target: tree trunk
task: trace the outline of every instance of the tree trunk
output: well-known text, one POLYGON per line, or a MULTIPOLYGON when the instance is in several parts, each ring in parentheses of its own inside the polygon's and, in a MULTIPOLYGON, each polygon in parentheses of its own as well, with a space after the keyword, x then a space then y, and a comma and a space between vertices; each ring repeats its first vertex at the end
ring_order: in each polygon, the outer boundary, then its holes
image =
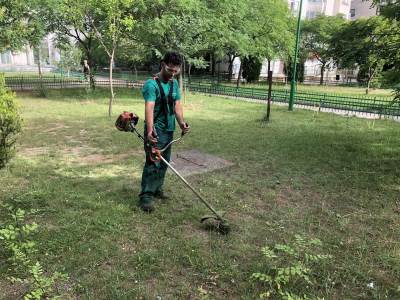
POLYGON ((232 54, 232 59, 230 54, 229 56, 228 54, 229 58, 228 74, 228 82, 232 82, 231 81, 233 73, 233 62, 235 58, 234 54, 233 56, 232 54))
POLYGON ((136 64, 134 65, 135 77, 135 81, 138 81, 138 74, 136 64))
POLYGON ((191 63, 189 63, 188 70, 188 81, 190 85, 191 79, 191 67, 192 67, 191 63))
POLYGON ((323 85, 324 79, 325 63, 323 63, 321 67, 320 81, 320 85, 323 85))
POLYGON ((109 78, 110 92, 109 109, 109 117, 111 117, 112 113, 112 106, 114 98, 113 83, 113 72, 114 54, 114 49, 111 54, 110 60, 109 71, 109 78))
POLYGON ((220 62, 218 63, 217 78, 217 83, 219 86, 220 82, 220 62))
POLYGON ((90 87, 93 91, 95 88, 95 81, 93 72, 92 63, 92 59, 91 55, 89 51, 87 51, 87 61, 89 68, 89 79, 90 87))
POLYGON ((215 75, 215 54, 216 53, 212 52, 211 57, 211 74, 213 78, 215 75))
POLYGON ((375 70, 373 70, 370 68, 369 67, 368 73, 367 86, 366 90, 366 94, 369 94, 370 84, 372 80, 372 79, 374 76, 375 70))
POLYGON ((43 85, 43 79, 41 65, 41 52, 40 45, 37 49, 38 57, 38 68, 39 80, 40 96, 44 96, 43 85))
POLYGON ((38 72, 40 80, 41 83, 42 80, 42 76, 43 78, 42 74, 41 65, 40 52, 39 50, 38 65, 38 72))
POLYGON ((268 60, 268 91, 267 108, 267 112, 265 120, 267 122, 271 121, 270 120, 271 101, 272 99, 272 72, 270 69, 270 60, 268 60))
POLYGON ((95 82, 93 73, 92 62, 92 57, 90 49, 90 44, 86 45, 87 44, 83 44, 84 46, 86 56, 87 60, 87 63, 89 67, 89 79, 90 87, 93 91, 95 88, 95 82))
POLYGON ((242 72, 242 64, 243 66, 242 60, 240 64, 239 72, 237 80, 237 86, 235 87, 239 88, 240 81, 242 72))

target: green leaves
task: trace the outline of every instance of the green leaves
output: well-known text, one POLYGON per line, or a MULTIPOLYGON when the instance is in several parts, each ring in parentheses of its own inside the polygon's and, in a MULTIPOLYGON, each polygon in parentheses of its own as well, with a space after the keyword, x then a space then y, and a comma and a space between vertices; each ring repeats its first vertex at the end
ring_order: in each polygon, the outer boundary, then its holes
POLYGON ((3 168, 9 160, 10 160, 14 153, 14 145, 18 136, 21 131, 21 117, 20 117, 17 104, 15 100, 15 94, 5 88, 4 76, 0 74, 0 168, 3 168))
POLYGON ((49 275, 45 274, 44 270, 40 262, 34 259, 34 254, 37 254, 36 244, 31 238, 33 233, 37 232, 38 226, 36 223, 26 223, 27 212, 19 208, 17 209, 11 206, 4 205, 8 212, 13 223, 7 225, 3 228, 0 228, 0 241, 4 247, 10 254, 9 261, 13 267, 12 272, 17 275, 9 277, 9 280, 14 283, 18 282, 26 285, 30 289, 23 299, 38 299, 49 298, 53 293, 53 288, 57 281, 68 279, 67 275, 57 272, 49 275))
MULTIPOLYGON (((265 260, 265 272, 257 272, 252 274, 251 278, 261 282, 268 289, 260 294, 260 298, 287 299, 296 299, 301 300, 310 299, 308 295, 302 295, 298 292, 302 287, 305 291, 307 285, 313 285, 317 280, 319 276, 313 268, 327 261, 333 257, 325 254, 318 253, 323 243, 317 239, 306 239, 299 235, 295 235, 294 241, 289 244, 275 244, 272 249, 268 246, 263 247, 261 251, 265 260)), ((316 295, 309 295, 314 300, 316 295)))

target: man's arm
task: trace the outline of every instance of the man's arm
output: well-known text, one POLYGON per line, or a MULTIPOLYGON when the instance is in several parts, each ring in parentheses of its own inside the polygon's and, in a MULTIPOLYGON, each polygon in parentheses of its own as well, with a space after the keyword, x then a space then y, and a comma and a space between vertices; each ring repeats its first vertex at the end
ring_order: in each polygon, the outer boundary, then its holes
POLYGON ((189 126, 184 120, 183 115, 183 108, 180 100, 176 100, 178 101, 175 101, 175 116, 178 123, 183 133, 184 134, 188 132, 190 127, 189 126))
POLYGON ((152 142, 157 142, 157 139, 153 138, 152 134, 153 128, 154 123, 153 122, 154 112, 155 102, 152 102, 149 101, 145 102, 145 124, 146 122, 147 131, 146 135, 148 139, 152 142))
POLYGON ((178 101, 175 101, 175 109, 176 119, 180 127, 184 123, 183 112, 183 108, 180 100, 176 100, 178 101))

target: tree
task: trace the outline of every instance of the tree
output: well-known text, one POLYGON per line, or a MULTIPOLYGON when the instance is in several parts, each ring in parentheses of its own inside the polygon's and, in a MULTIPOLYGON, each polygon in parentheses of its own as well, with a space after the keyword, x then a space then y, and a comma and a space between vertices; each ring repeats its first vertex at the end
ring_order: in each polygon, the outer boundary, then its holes
POLYGON ((332 48, 333 37, 345 23, 343 16, 329 16, 321 15, 313 19, 304 21, 302 28, 302 38, 304 50, 305 50, 309 53, 311 57, 316 59, 321 63, 320 79, 320 83, 322 86, 324 79, 324 73, 326 69, 332 67, 334 64, 332 48))
MULTIPOLYGON (((227 0, 215 1, 209 0, 205 0, 208 11, 208 16, 206 36, 208 43, 208 51, 211 55, 212 59, 212 74, 215 70, 214 64, 225 56, 228 57, 228 77, 230 81, 233 74, 233 63, 236 57, 247 55, 247 49, 251 46, 249 36, 250 31, 248 27, 249 23, 248 15, 249 3, 244 0, 233 1, 227 0)), ((240 79, 240 74, 238 76, 240 79)))
POLYGON ((82 57, 82 53, 80 49, 74 44, 70 43, 71 44, 59 44, 58 47, 60 50, 60 60, 58 63, 58 67, 64 71, 65 72, 66 71, 69 77, 70 70, 71 71, 79 71, 81 68, 81 64, 80 62, 82 57))
MULTIPOLYGON (((248 16, 249 23, 248 28, 250 34, 251 44, 251 48, 249 49, 250 57, 254 57, 261 62, 266 58, 268 62, 268 87, 269 85, 267 104, 267 112, 264 119, 267 123, 270 118, 271 90, 272 80, 271 61, 276 58, 281 58, 285 56, 293 46, 294 36, 294 23, 288 8, 287 2, 280 0, 252 0, 247 4, 249 5, 248 16)), ((261 64, 258 70, 260 74, 261 64)))
POLYGON ((247 83, 248 82, 254 82, 259 80, 260 73, 262 65, 262 63, 259 59, 258 57, 248 56, 250 57, 244 57, 243 62, 242 60, 243 68, 243 78, 245 78, 247 83))
POLYGON ((250 37, 252 46, 249 51, 251 55, 259 57, 261 59, 267 58, 268 62, 268 71, 270 71, 270 64, 273 59, 278 58, 282 58, 293 48, 294 42, 294 20, 289 11, 286 1, 280 0, 250 0, 249 5, 248 18, 250 23, 248 27, 250 32, 250 37))
POLYGON ((74 40, 79 45, 84 54, 84 59, 87 60, 89 67, 89 78, 91 89, 95 88, 93 60, 93 53, 95 50, 95 35, 94 30, 91 24, 91 21, 94 17, 94 11, 89 9, 89 4, 87 1, 75 0, 54 0, 50 11, 53 17, 49 18, 52 32, 56 33, 58 41, 62 44, 67 44, 74 40))
POLYGON ((374 5, 380 7, 380 14, 389 21, 391 25, 389 30, 381 33, 381 36, 385 36, 386 38, 390 40, 390 43, 384 46, 385 54, 389 63, 386 65, 387 69, 384 75, 384 79, 385 83, 395 86, 394 94, 395 100, 400 102, 400 0, 385 1, 383 5, 381 0, 373 0, 374 5))
POLYGON ((400 1, 398 0, 383 1, 381 0, 373 0, 373 5, 379 7, 380 15, 389 19, 393 20, 400 21, 400 1))
POLYGON ((377 74, 381 72, 384 65, 386 63, 385 48, 390 41, 382 33, 388 30, 391 26, 388 21, 381 17, 373 17, 366 19, 359 19, 351 22, 341 28, 335 35, 333 39, 332 49, 336 58, 339 63, 340 67, 347 68, 359 68, 361 76, 361 80, 365 81, 366 85, 366 94, 368 94, 371 82, 377 74))
POLYGON ((48 33, 50 28, 49 28, 47 15, 49 4, 51 0, 32 0, 28 1, 14 0, 0 0, 1 7, 0 14, 0 25, 1 29, 0 34, 0 50, 8 49, 21 49, 24 45, 28 44, 34 49, 38 64, 38 70, 40 78, 42 78, 41 65, 41 45, 44 38, 48 33))
MULTIPOLYGON (((205 65, 204 61, 198 53, 206 50, 208 46, 208 42, 206 38, 206 34, 208 26, 208 10, 203 1, 191 0, 177 0, 172 2, 166 1, 154 1, 146 0, 145 9, 141 14, 142 18, 138 22, 135 35, 159 60, 167 50, 176 50, 183 55, 183 66, 182 70, 185 70, 185 65, 188 61, 190 70, 192 63, 200 67, 205 65)), ((183 90, 183 80, 181 71, 179 84, 183 90)))
POLYGON ((26 34, 26 39, 29 45, 34 51, 37 63, 40 80, 40 92, 43 93, 42 74, 41 65, 44 54, 43 49, 43 42, 44 38, 48 35, 51 30, 51 25, 49 21, 50 18, 49 11, 52 6, 51 0, 29 0, 25 9, 29 12, 26 16, 26 20, 28 28, 26 34))
POLYGON ((95 33, 98 40, 109 57, 109 80, 110 88, 109 111, 110 118, 112 114, 112 105, 114 100, 113 79, 113 72, 115 53, 123 36, 124 36, 133 29, 135 22, 134 15, 130 13, 138 10, 136 2, 136 6, 134 0, 94 0, 90 2, 90 9, 94 11, 95 18, 90 18, 89 21, 95 33))
POLYGON ((28 28, 26 25, 26 16, 28 15, 28 11, 25 8, 26 2, 22 0, 0 0, 0 51, 7 49, 19 49, 23 47, 26 42, 26 32, 28 28))

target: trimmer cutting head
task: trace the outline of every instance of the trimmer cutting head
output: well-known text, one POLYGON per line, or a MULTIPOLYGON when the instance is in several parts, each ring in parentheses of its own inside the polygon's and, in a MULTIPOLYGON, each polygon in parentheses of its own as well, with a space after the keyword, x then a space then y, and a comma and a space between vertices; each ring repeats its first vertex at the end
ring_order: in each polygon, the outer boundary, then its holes
MULTIPOLYGON (((229 224, 226 219, 217 217, 216 215, 206 215, 201 218, 201 222, 205 227, 206 229, 215 231, 223 235, 227 235, 230 231, 230 227, 229 224)), ((222 212, 218 212, 219 215, 222 216, 225 214, 222 212)))

